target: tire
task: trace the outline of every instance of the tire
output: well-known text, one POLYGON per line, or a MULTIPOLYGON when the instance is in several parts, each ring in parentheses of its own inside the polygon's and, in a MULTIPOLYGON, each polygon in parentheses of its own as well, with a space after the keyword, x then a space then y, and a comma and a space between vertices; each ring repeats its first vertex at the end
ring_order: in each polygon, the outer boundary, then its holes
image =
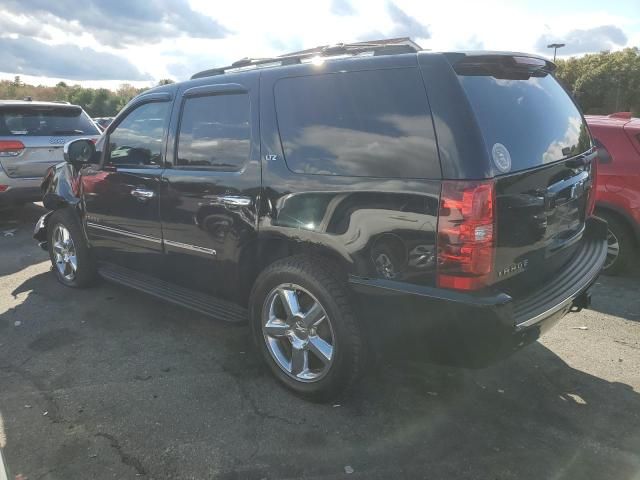
POLYGON ((66 286, 78 288, 83 288, 91 285, 96 277, 96 269, 79 223, 75 215, 67 208, 54 212, 49 220, 47 233, 48 249, 53 271, 59 281, 66 286), (72 267, 75 262, 75 269, 72 267))
POLYGON ((630 228, 616 216, 605 212, 598 212, 598 216, 606 220, 608 224, 608 236, 607 240, 609 249, 603 272, 608 275, 613 276, 623 274, 635 261, 635 242, 630 228), (618 245, 618 255, 614 257, 614 245, 618 245))
POLYGON ((258 277, 251 292, 250 303, 250 324, 253 338, 266 362, 277 379, 292 391, 310 400, 322 402, 332 400, 355 384, 361 377, 364 370, 366 348, 363 336, 350 302, 346 282, 335 268, 325 259, 302 256, 296 256, 280 260, 268 266, 258 277), (300 351, 307 350, 306 357, 301 357, 300 351), (294 361, 294 351, 297 359, 304 358, 304 361, 294 361))

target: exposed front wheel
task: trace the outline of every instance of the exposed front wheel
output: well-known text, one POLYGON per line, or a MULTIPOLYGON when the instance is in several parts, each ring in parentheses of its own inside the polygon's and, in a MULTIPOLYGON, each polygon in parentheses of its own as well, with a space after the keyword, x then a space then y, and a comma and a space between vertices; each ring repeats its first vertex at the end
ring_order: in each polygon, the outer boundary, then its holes
POLYGON ((353 384, 360 376, 363 370, 365 348, 359 326, 353 313, 344 283, 334 271, 316 260, 306 257, 293 257, 273 263, 258 277, 252 293, 251 304, 251 319, 254 338, 270 368, 279 380, 296 392, 316 400, 329 400, 353 384))
POLYGON ((76 287, 86 287, 95 279, 95 269, 83 235, 77 220, 68 210, 58 210, 52 215, 48 224, 48 249, 54 272, 59 281, 67 286, 76 287))

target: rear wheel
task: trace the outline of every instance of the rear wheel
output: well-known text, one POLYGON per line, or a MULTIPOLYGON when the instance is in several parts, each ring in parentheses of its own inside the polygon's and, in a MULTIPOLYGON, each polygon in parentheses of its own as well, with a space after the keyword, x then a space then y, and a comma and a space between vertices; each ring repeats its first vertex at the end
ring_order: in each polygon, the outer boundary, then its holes
POLYGON ((79 224, 74 215, 69 210, 60 210, 53 213, 48 224, 48 249, 54 273, 60 282, 67 286, 74 287, 87 287, 95 279, 96 273, 91 257, 79 224))
POLYGON ((251 299, 251 325, 254 338, 265 360, 277 378, 289 388, 299 394, 318 401, 328 401, 349 387, 360 377, 363 370, 365 348, 359 326, 348 298, 346 286, 335 271, 318 260, 307 257, 293 257, 275 262, 261 273, 254 286, 251 299))
POLYGON ((635 260, 635 245, 631 230, 615 216, 604 212, 599 212, 598 215, 605 219, 608 223, 607 242, 608 245, 607 256, 604 267, 604 273, 611 275, 616 275, 624 273, 635 260))

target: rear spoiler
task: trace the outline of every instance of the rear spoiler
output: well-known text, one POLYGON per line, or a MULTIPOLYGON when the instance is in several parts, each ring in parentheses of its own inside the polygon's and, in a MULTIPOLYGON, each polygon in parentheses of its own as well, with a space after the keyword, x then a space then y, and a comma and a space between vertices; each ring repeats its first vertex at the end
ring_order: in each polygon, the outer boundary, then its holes
POLYGON ((444 54, 458 75, 491 76, 502 79, 525 79, 535 76, 543 76, 553 73, 556 69, 556 65, 552 62, 541 57, 523 53, 507 52, 476 52, 470 53, 457 52, 444 54))

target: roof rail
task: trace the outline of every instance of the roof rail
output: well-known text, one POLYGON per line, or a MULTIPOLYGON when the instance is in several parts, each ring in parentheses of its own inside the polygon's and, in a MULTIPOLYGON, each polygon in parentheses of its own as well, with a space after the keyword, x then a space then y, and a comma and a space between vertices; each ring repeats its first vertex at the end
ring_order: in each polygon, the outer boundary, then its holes
POLYGON ((370 43, 363 42, 350 44, 339 43, 334 45, 321 46, 300 52, 273 57, 259 58, 244 58, 237 61, 228 66, 209 69, 194 74, 191 79, 195 79, 218 75, 234 71, 241 71, 253 69, 298 64, 302 63, 306 59, 310 59, 318 57, 330 57, 367 54, 375 56, 417 52, 418 48, 408 44, 370 43))
POLYGON ((71 105, 71 103, 67 101, 57 100, 53 100, 52 103, 62 104, 71 105))

